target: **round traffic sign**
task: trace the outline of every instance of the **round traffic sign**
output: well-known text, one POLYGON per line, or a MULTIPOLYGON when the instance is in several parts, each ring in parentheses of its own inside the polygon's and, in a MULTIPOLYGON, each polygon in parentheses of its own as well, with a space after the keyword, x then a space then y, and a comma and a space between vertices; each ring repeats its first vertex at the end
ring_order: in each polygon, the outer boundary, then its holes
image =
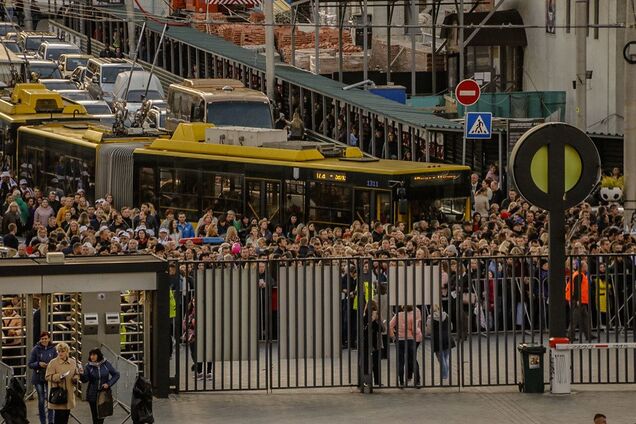
POLYGON ((530 203, 549 211, 555 208, 567 209, 583 201, 594 188, 600 179, 601 166, 599 154, 592 140, 583 132, 577 128, 563 123, 547 123, 535 127, 524 134, 516 143, 510 157, 510 170, 513 181, 522 196, 530 203))
POLYGON ((480 86, 475 80, 471 79, 465 79, 458 84, 455 89, 455 95, 457 100, 461 105, 466 106, 470 106, 475 104, 479 100, 481 92, 480 86))

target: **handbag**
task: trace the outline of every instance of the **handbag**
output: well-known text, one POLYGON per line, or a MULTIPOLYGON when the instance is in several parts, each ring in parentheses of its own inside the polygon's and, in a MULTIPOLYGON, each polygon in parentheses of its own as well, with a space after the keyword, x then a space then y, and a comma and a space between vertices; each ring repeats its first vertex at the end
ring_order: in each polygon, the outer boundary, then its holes
POLYGON ((99 420, 113 415, 113 397, 112 392, 110 388, 99 391, 97 401, 97 413, 99 420))
MULTIPOLYGON (((55 405, 64 405, 68 403, 68 395, 66 387, 61 387, 63 386, 58 385, 50 388, 48 403, 55 405)), ((66 378, 64 378, 64 385, 66 386, 66 378)))
POLYGON ((475 304, 477 299, 477 297, 475 293, 471 292, 472 293, 462 293, 462 301, 464 305, 475 304))

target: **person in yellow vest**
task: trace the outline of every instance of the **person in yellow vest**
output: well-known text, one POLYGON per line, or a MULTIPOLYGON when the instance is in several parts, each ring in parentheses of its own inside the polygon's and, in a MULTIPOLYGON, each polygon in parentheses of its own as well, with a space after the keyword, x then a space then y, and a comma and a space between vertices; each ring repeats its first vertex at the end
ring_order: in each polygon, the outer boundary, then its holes
POLYGON ((566 284, 566 288, 565 297, 570 307, 570 320, 569 335, 570 341, 576 341, 575 334, 576 327, 579 327, 589 341, 593 339, 591 332, 591 324, 589 310, 589 293, 588 266, 585 261, 581 261, 578 271, 574 272, 566 284))
POLYGON ((597 304, 597 310, 599 311, 600 319, 599 323, 602 329, 608 324, 608 315, 610 303, 610 297, 612 286, 610 282, 606 278, 606 267, 605 263, 599 263, 599 274, 595 280, 595 286, 596 290, 595 297, 597 304))

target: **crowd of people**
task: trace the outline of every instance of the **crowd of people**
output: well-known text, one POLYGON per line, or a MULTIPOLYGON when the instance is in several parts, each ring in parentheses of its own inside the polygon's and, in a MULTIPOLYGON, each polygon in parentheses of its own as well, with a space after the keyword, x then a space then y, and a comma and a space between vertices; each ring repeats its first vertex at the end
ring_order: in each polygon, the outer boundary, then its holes
MULTIPOLYGON (((298 215, 291 215, 287 222, 272 222, 229 210, 219 215, 208 209, 195 223, 189 221, 183 211, 168 209, 161 215, 152 203, 142 203, 139 207, 127 206, 114 207, 118 202, 110 195, 90 202, 82 189, 61 197, 55 192, 44 193, 25 179, 15 180, 9 171, 0 175, 0 201, 2 205, 2 236, 6 257, 44 257, 49 251, 78 256, 149 254, 182 263, 177 272, 182 276, 192 271, 183 262, 199 260, 199 266, 211 266, 218 261, 242 261, 272 259, 375 258, 386 261, 387 266, 411 260, 438 260, 442 265, 442 295, 450 300, 449 292, 455 293, 454 299, 468 299, 463 306, 470 309, 476 304, 484 304, 482 326, 493 328, 497 320, 501 326, 508 316, 509 325, 547 325, 544 318, 523 316, 522 305, 534 294, 545 310, 549 301, 547 286, 548 264, 545 258, 548 252, 547 212, 530 205, 511 187, 506 194, 502 192, 497 167, 492 165, 484 177, 474 173, 471 178, 472 220, 454 223, 441 215, 431 218, 415 220, 409 229, 405 222, 392 223, 355 221, 351 224, 319 227, 313 223, 302 223, 298 215), (493 284, 516 272, 518 276, 536 273, 536 281, 519 288, 516 306, 508 302, 509 311, 503 309, 493 284), (198 236, 214 242, 200 244, 195 241, 198 236)), ((618 204, 594 206, 583 203, 567 211, 567 252, 580 258, 567 264, 569 278, 572 282, 568 302, 588 304, 585 308, 573 308, 573 326, 579 325, 588 339, 592 337, 588 323, 604 325, 615 301, 623 302, 630 296, 627 276, 631 267, 626 263, 636 252, 636 243, 632 235, 623 231, 623 216, 618 204), (615 291, 606 275, 622 273, 623 279, 618 298, 612 298, 615 291), (587 260, 585 255, 626 253, 619 258, 598 256, 587 260)), ((449 313, 453 328, 461 334, 469 329, 454 313, 458 308, 445 304, 443 312, 449 313)))
MULTIPOLYGON (((483 180, 475 173, 471 179, 471 194, 474 208, 471 221, 447 222, 443 215, 427 220, 415 220, 409 229, 405 223, 355 222, 350 225, 319 227, 312 223, 302 223, 297 215, 291 215, 287 222, 272 222, 229 210, 219 215, 210 210, 205 211, 196 224, 189 222, 183 211, 168 209, 161 216, 153 204, 145 202, 138 207, 128 206, 115 207, 115 200, 110 194, 93 202, 88 200, 83 189, 60 198, 56 192, 44 193, 25 179, 15 180, 9 171, 2 172, 0 179, 0 196, 3 244, 16 257, 43 256, 48 252, 63 252, 68 255, 153 253, 164 258, 193 260, 252 259, 266 256, 297 258, 336 256, 385 256, 389 258, 417 258, 525 255, 545 255, 547 251, 547 212, 530 205, 512 187, 507 194, 500 189, 497 170, 493 165, 483 180), (221 242, 217 245, 197 245, 189 239, 194 237, 212 237, 221 242)), ((618 204, 595 207, 584 203, 567 211, 569 252, 575 254, 615 253, 632 252, 636 245, 631 235, 623 232, 622 214, 618 204)))

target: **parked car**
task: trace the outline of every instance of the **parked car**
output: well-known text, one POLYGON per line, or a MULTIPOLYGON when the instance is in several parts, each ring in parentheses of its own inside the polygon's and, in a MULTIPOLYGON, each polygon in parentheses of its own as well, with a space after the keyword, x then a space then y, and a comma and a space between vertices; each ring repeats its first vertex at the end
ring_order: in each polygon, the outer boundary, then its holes
POLYGON ((41 44, 46 41, 58 42, 60 41, 57 34, 50 32, 27 31, 23 31, 18 34, 18 43, 23 50, 28 54, 33 54, 37 53, 39 49, 41 44))
POLYGON ((70 100, 77 101, 84 101, 93 100, 87 90, 73 89, 65 89, 63 90, 56 90, 61 96, 70 100))
POLYGON ((40 79, 63 79, 61 72, 58 66, 55 62, 47 60, 39 60, 29 60, 27 68, 30 74, 36 73, 40 79))
POLYGON ((75 83, 80 89, 85 89, 85 76, 87 68, 84 66, 78 66, 71 74, 69 79, 75 83))
POLYGON ((160 109, 166 109, 167 105, 164 99, 164 93, 163 88, 157 76, 146 71, 137 71, 133 72, 127 71, 119 74, 114 85, 113 92, 113 97, 114 101, 125 100, 128 112, 128 118, 132 119, 136 111, 141 108, 144 99, 150 100, 153 107, 160 109), (146 93, 146 86, 148 89, 146 93))
POLYGON ((42 59, 57 61, 62 54, 81 54, 81 51, 79 47, 71 43, 54 41, 44 41, 40 46, 38 50, 37 56, 42 59))
POLYGON ((21 56, 22 56, 22 50, 16 41, 10 40, 2 40, 1 43, 3 47, 1 48, 5 48, 8 50, 21 56))
POLYGON ((63 91, 70 90, 77 91, 78 89, 75 83, 67 79, 48 79, 40 78, 39 82, 44 85, 45 85, 47 89, 55 91, 63 91))
POLYGON ((100 123, 101 122, 106 125, 112 125, 115 120, 113 112, 109 105, 105 101, 101 100, 80 100, 76 103, 83 105, 87 112, 89 114, 100 119, 100 123))
MULTIPOLYGON (((105 100, 110 104, 113 99, 113 89, 117 77, 121 72, 130 71, 132 66, 132 61, 125 59, 101 58, 92 58, 88 60, 84 81, 85 81, 84 87, 90 92, 92 97, 97 100, 105 100)), ((134 66, 135 71, 143 71, 143 68, 138 64, 134 66)))
POLYGON ((18 26, 10 22, 0 22, 0 38, 4 38, 5 37, 11 33, 14 33, 19 30, 18 26))
POLYGON ((71 53, 65 53, 59 56, 58 62, 59 66, 64 78, 70 78, 73 73, 78 66, 85 67, 88 61, 92 56, 91 55, 71 53))

